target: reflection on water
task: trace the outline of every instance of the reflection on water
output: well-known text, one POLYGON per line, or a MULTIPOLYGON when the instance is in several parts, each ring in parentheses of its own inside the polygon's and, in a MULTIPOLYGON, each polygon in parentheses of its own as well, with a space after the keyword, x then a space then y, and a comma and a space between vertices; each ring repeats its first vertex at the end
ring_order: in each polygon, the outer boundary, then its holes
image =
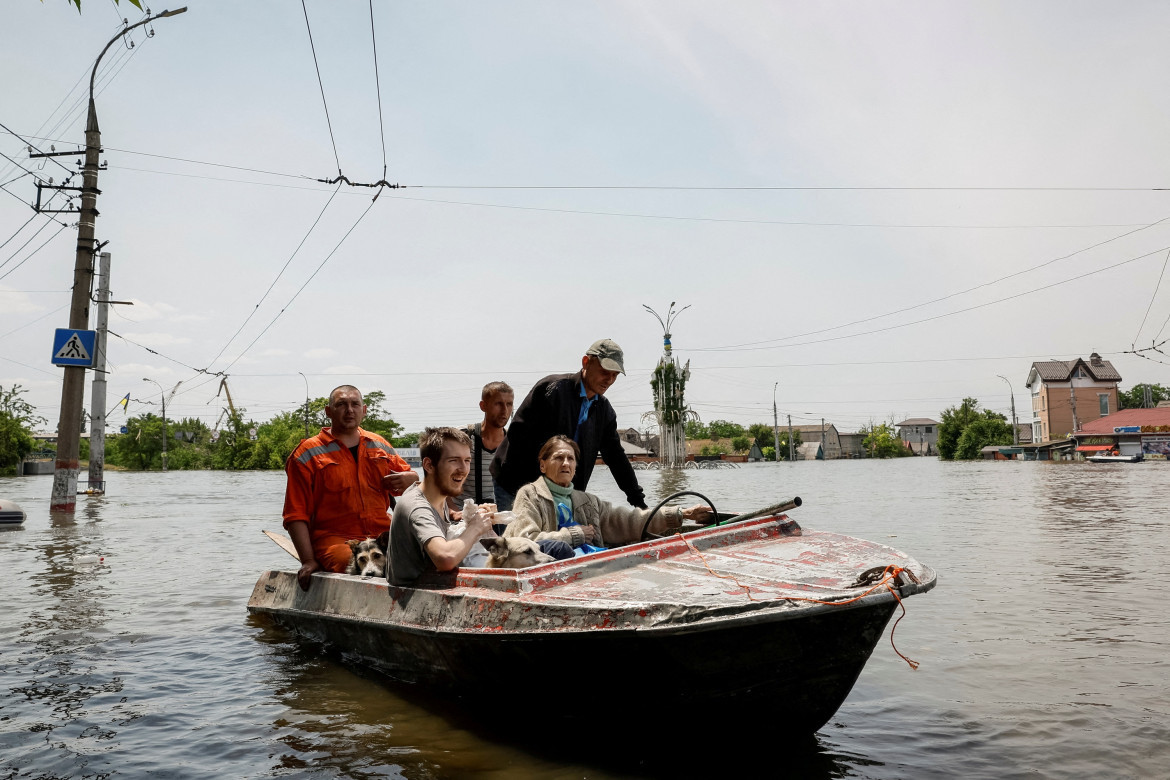
MULTIPOLYGON (((637 472, 651 502, 684 489, 704 493, 723 511, 751 509, 797 494, 807 503, 791 513, 803 526, 856 535, 903 549, 940 572, 939 588, 909 600, 896 642, 923 665, 912 673, 883 639, 839 714, 812 740, 780 733, 705 741, 712 723, 673 723, 665 711, 661 723, 678 728, 673 740, 651 737, 654 727, 617 735, 599 723, 594 734, 563 733, 542 718, 544 697, 571 697, 575 685, 611 685, 616 702, 686 680, 657 680, 636 669, 626 681, 591 681, 586 659, 566 659, 564 669, 536 670, 531 681, 485 680, 460 700, 401 686, 246 613, 245 602, 261 570, 289 567, 292 561, 259 533, 279 526, 282 474, 112 474, 107 497, 82 499, 75 517, 48 515, 49 479, 0 479, 0 495, 19 501, 29 514, 24 528, 0 534, 0 692, 0 777, 385 777, 613 777, 722 776, 748 769, 795 777, 1154 777, 1170 762, 1170 700, 1166 670, 1170 623, 1160 595, 1170 552, 1165 463, 1106 469, 1078 464, 1018 463, 943 464, 929 458, 897 461, 757 464, 719 471, 637 472), (492 702, 486 713, 467 701, 492 702)), ((597 468, 591 488, 613 502, 624 500, 605 468, 597 468)))

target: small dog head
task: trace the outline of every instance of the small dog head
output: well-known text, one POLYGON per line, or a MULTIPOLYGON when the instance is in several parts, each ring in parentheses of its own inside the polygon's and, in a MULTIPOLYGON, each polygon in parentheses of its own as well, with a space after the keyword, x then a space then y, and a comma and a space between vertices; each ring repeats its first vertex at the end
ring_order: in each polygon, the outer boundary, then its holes
POLYGON ((551 555, 541 552, 536 542, 522 537, 497 537, 490 540, 480 540, 490 554, 484 568, 503 568, 520 569, 556 560, 551 555))
POLYGON ((360 575, 364 577, 385 577, 386 552, 388 545, 388 532, 384 532, 377 539, 351 540, 348 543, 352 553, 351 560, 346 570, 346 574, 360 575))

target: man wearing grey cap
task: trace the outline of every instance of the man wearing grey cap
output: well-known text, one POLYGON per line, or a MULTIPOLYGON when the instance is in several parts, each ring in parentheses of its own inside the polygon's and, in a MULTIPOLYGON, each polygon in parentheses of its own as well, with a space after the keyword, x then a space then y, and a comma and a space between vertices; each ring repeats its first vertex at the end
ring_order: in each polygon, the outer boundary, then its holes
POLYGON ((497 449, 491 465, 491 472, 495 481, 496 503, 501 511, 511 508, 512 500, 520 487, 540 477, 538 454, 545 442, 554 435, 563 434, 574 440, 582 450, 573 485, 578 490, 586 490, 598 453, 610 469, 631 505, 646 509, 644 493, 622 447, 617 431, 616 414, 604 394, 620 374, 624 374, 623 351, 613 340, 603 339, 593 343, 583 357, 580 372, 547 376, 534 386, 517 410, 504 440, 497 449))

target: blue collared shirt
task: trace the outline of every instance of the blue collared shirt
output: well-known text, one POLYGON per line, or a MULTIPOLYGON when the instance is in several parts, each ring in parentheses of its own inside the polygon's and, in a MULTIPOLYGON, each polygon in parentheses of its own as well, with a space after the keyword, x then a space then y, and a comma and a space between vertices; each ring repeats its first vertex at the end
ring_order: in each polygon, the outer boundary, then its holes
POLYGON ((585 422, 588 416, 591 406, 596 399, 596 395, 592 398, 588 398, 583 382, 580 387, 580 397, 582 400, 581 406, 573 439, 579 443, 578 437, 581 424, 585 422))

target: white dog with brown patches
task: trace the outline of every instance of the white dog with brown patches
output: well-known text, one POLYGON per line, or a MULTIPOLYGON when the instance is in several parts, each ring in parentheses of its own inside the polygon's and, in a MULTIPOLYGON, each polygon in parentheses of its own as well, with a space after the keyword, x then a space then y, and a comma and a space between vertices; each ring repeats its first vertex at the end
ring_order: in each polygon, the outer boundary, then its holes
POLYGON ((347 542, 353 554, 345 574, 358 575, 365 577, 385 577, 386 552, 388 544, 389 532, 383 532, 377 539, 353 540, 347 542))

